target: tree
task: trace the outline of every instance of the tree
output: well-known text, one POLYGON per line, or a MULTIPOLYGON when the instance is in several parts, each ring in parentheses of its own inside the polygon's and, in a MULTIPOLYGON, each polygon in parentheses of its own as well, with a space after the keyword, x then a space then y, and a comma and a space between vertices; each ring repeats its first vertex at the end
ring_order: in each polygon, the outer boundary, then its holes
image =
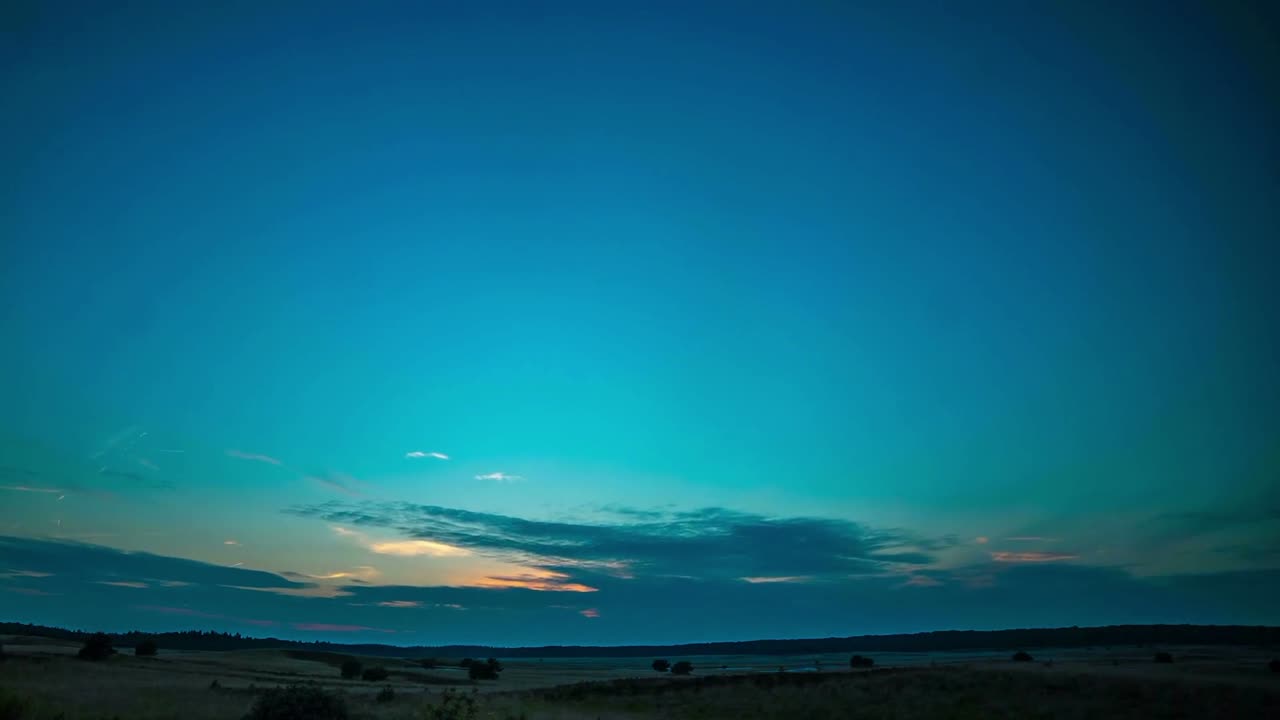
POLYGON ((1161 651, 1154 654, 1154 662, 1164 664, 1173 663, 1173 657, 1169 652, 1161 651))
POLYGON ((655 659, 652 663, 653 670, 661 673, 670 671, 671 663, 667 660, 663 659, 655 659))
POLYGON ((341 668, 341 676, 345 679, 353 679, 359 677, 363 671, 363 666, 361 662, 353 658, 349 658, 342 663, 341 668))
POLYGON ((471 680, 497 680, 500 672, 504 669, 501 663, 496 658, 490 658, 486 661, 473 661, 468 667, 468 675, 471 680))
POLYGON ((460 667, 465 668, 469 668, 474 662, 472 658, 464 658, 459 662, 460 667))
POLYGON ((682 660, 675 663, 671 668, 671 673, 677 675, 687 675, 693 672, 694 668, 690 661, 682 660))
POLYGON ((385 667, 379 666, 374 666, 364 670, 362 674, 362 679, 366 681, 379 682, 385 680, 389 677, 389 673, 385 667))
POLYGON ((134 649, 135 656, 146 657, 152 657, 156 656, 158 652, 158 648, 156 644, 153 640, 147 639, 138 643, 134 649))
POLYGON ((1018 651, 1012 656, 1012 660, 1016 662, 1033 662, 1033 657, 1025 651, 1018 651))
POLYGON ((850 668, 869 668, 874 666, 874 660, 870 658, 859 655, 853 655, 850 659, 850 668))
POLYGON ((98 632, 89 637, 77 655, 81 659, 93 661, 100 661, 108 658, 117 652, 112 645, 112 640, 106 633, 98 632))

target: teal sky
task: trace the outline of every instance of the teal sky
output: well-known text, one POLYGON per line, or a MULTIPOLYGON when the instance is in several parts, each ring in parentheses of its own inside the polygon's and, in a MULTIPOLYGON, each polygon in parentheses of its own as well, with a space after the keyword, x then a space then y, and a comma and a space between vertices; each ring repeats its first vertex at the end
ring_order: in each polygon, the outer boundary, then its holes
POLYGON ((1280 27, 1274 10, 1248 3, 758 3, 390 4, 17 3, 3 10, 0 132, 0 614, 6 619, 114 629, 207 627, 292 637, 404 642, 618 643, 1121 622, 1280 622, 1251 588, 1280 589, 1280 326, 1274 294, 1280 258, 1280 27))

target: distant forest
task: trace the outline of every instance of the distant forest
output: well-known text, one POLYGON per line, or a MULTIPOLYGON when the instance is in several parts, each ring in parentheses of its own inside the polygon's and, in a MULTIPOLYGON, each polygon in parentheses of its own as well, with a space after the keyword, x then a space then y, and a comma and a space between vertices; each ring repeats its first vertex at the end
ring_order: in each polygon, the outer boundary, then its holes
MULTIPOLYGON (((1117 626, 985 631, 938 631, 912 634, 868 635, 839 638, 737 641, 670 645, 498 647, 465 645, 403 647, 381 644, 349 644, 295 641, 202 631, 155 633, 134 632, 110 634, 117 645, 127 648, 144 639, 154 640, 162 649, 215 651, 281 648, 301 648, 377 656, 545 658, 580 657, 628 657, 722 655, 792 655, 853 652, 930 652, 1151 645, 1234 645, 1272 648, 1280 646, 1280 626, 1121 625, 1117 626)), ((0 623, 0 635, 36 636, 81 642, 90 632, 18 623, 0 623)))

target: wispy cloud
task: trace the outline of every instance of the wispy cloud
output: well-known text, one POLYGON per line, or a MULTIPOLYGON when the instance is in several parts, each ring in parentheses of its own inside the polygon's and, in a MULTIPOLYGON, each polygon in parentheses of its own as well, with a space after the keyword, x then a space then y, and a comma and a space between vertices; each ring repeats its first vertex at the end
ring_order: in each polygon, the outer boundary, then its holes
POLYGON ((484 474, 474 476, 476 480, 503 482, 513 482, 522 481, 524 478, 518 475, 513 475, 501 471, 484 474))
POLYGON ((393 601, 385 601, 377 603, 377 606, 391 608, 416 608, 421 607, 422 603, 419 601, 395 600, 393 601))
POLYGON ((53 573, 26 570, 20 570, 10 569, 5 572, 0 572, 0 579, 27 578, 41 578, 52 577, 53 573))
POLYGON ((310 480, 327 489, 350 496, 363 496, 364 483, 348 475, 330 472, 323 474, 315 474, 308 476, 310 480))
POLYGON ((449 456, 443 453, 432 451, 411 451, 405 454, 405 458, 433 458, 443 460, 450 460, 449 456))
POLYGON ((519 588, 547 592, 569 592, 584 593, 597 592, 598 588, 593 587, 580 583, 566 582, 569 576, 562 573, 539 572, 523 574, 516 576, 488 576, 466 585, 470 587, 489 588, 519 588))
POLYGON ((353 579, 365 581, 369 581, 380 577, 381 573, 377 568, 370 566, 358 566, 349 570, 316 575, 290 571, 280 573, 283 577, 294 578, 301 578, 309 580, 349 580, 353 579))
POLYGON ((141 466, 150 470, 155 471, 159 471, 160 469, 154 462, 149 459, 145 458, 140 458, 138 461, 141 466))
POLYGON ((0 490, 5 490, 9 491, 48 494, 65 494, 66 491, 57 488, 32 486, 26 485, 11 485, 9 486, 0 486, 0 490))
POLYGON ((367 546, 373 552, 380 554, 410 557, 415 556, 447 557, 456 557, 470 555, 470 552, 464 549, 442 543, 424 540, 404 540, 400 541, 373 542, 367 546))
POLYGON ((1038 536, 1013 536, 1004 538, 1006 541, 1022 542, 1058 542, 1057 538, 1038 536))
POLYGON ((752 584, 787 583, 798 583, 811 581, 812 578, 805 576, 750 576, 740 578, 746 582, 752 584))
POLYGON ((989 538, 985 536, 979 536, 974 539, 974 542, 977 544, 984 545, 989 543, 989 538))
POLYGON ((579 614, 586 618, 592 619, 601 617, 600 610, 593 608, 579 610, 579 614))
POLYGON ((394 630, 357 625, 336 624, 324 623, 293 623, 292 627, 297 630, 319 632, 367 632, 394 633, 394 630))
POLYGON ((992 560, 996 562, 1009 563, 1040 563, 1064 561, 1078 559, 1078 555, 1061 553, 1037 552, 1014 552, 1000 551, 990 553, 992 560))
POLYGON ((142 589, 146 589, 150 587, 147 583, 138 581, 93 581, 97 584, 127 588, 142 589))
POLYGON ((235 449, 227 449, 226 455, 234 458, 265 463, 277 466, 283 466, 283 462, 276 458, 263 454, 246 452, 235 449))
POLYGON ((237 546, 241 544, 233 539, 228 539, 223 541, 223 545, 233 546, 237 546))
POLYGON ((340 587, 321 585, 306 585, 298 587, 262 587, 227 585, 229 588, 274 594, 284 596, 314 598, 331 598, 346 597, 352 595, 353 593, 340 587))

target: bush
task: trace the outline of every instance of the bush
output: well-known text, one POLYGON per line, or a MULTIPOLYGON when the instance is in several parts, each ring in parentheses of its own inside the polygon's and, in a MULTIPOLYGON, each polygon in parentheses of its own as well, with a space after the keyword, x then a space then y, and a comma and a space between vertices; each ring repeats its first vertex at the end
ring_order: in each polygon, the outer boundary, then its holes
POLYGON ((390 686, 386 686, 377 693, 375 700, 378 703, 387 703, 393 701, 395 697, 395 690, 390 686))
POLYGON ((850 659, 850 668, 869 668, 874 666, 874 660, 860 655, 853 655, 850 659))
POLYGON ((105 660, 117 652, 112 645, 111 638, 104 633, 99 632, 92 635, 88 638, 78 654, 79 658, 84 660, 97 661, 105 660))
POLYGON ((341 677, 345 679, 353 679, 359 677, 363 671, 363 667, 362 663, 354 659, 346 659, 341 666, 341 677))
POLYGON ((244 716, 244 720, 347 720, 348 712, 344 698, 314 686, 291 686, 284 688, 270 689, 259 695, 248 714, 244 716))
POLYGON ((1154 662, 1164 664, 1173 663, 1173 656, 1167 652, 1162 651, 1156 653, 1154 656, 1154 662))
POLYGON ((379 682, 384 681, 389 677, 389 673, 384 666, 374 666, 364 670, 361 677, 364 681, 379 682))
POLYGON ((662 659, 655 659, 652 663, 653 670, 661 673, 670 671, 671 664, 668 660, 662 659))
POLYGON ((671 673, 677 675, 687 675, 693 672, 694 668, 692 664, 688 661, 683 660, 675 663, 671 668, 671 673))
POLYGON ((158 648, 156 644, 153 640, 148 639, 140 642, 135 646, 134 651, 135 656, 150 657, 156 656, 158 652, 158 648))
POLYGON ((1012 656, 1012 660, 1016 662, 1033 662, 1033 657, 1025 651, 1019 651, 1012 656))
POLYGON ((457 693, 450 689, 442 693, 439 704, 428 706, 423 716, 425 720, 475 720, 478 716, 478 707, 474 697, 457 693))
POLYGON ((468 675, 471 680, 496 680, 504 668, 498 660, 494 658, 489 658, 486 662, 476 661, 472 661, 468 667, 468 675))
POLYGON ((220 690, 221 686, 220 682, 216 679, 211 681, 208 687, 209 690, 214 691, 220 690))
POLYGON ((1271 672, 1276 673, 1280 673, 1280 659, 1272 659, 1269 663, 1269 668, 1271 672))

